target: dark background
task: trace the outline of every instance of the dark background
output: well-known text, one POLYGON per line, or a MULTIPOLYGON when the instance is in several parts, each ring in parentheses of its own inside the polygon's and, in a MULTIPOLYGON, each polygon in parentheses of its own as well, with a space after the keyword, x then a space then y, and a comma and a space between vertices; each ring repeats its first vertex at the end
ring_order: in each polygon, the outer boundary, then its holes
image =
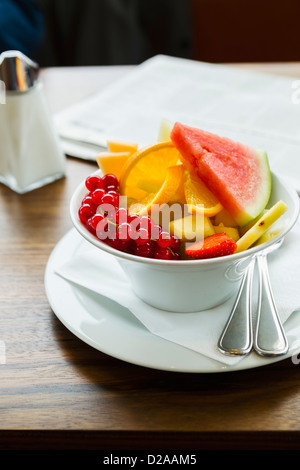
POLYGON ((83 0, 39 0, 44 16, 44 37, 39 51, 36 55, 42 66, 136 64, 156 54, 166 54, 211 62, 246 62, 295 61, 300 60, 300 0, 83 0))
POLYGON ((216 63, 233 62, 271 62, 300 61, 299 21, 300 17, 300 0, 0 0, 0 52, 10 49, 17 49, 39 62, 42 67, 56 66, 117 65, 126 65, 137 64, 156 54, 164 54, 216 63))

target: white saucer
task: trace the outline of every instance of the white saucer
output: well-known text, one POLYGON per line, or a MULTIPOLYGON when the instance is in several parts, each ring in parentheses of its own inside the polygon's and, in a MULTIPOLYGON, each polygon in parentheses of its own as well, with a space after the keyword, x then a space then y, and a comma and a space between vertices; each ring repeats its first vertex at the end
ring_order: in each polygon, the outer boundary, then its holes
MULTIPOLYGON (((277 358, 265 358, 252 354, 232 366, 228 366, 153 335, 126 309, 112 301, 84 288, 74 285, 58 276, 55 272, 58 266, 86 248, 90 248, 90 244, 79 235, 76 230, 72 228, 58 243, 49 258, 45 273, 45 289, 51 307, 58 318, 73 334, 92 347, 111 356, 130 363, 142 366, 161 370, 197 373, 210 373, 242 370, 267 365, 287 358, 297 353, 297 349, 291 349, 287 355, 277 358)), ((300 345, 300 338, 293 338, 293 344, 297 343, 298 349, 300 345)))

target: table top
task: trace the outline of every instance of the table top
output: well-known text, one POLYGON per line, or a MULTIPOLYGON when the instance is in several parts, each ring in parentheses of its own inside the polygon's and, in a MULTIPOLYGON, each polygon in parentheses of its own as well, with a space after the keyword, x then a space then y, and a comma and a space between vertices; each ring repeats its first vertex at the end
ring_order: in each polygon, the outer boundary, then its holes
MULTIPOLYGON (((100 352, 79 339, 60 322, 49 306, 44 287, 44 273, 49 256, 58 242, 72 227, 68 209, 70 197, 76 186, 96 168, 96 164, 72 158, 67 158, 67 177, 24 195, 19 195, 0 184, 0 340, 5 346, 5 359, 0 365, 0 449, 166 449, 296 449, 300 447, 300 382, 299 367, 289 359, 254 369, 222 373, 186 373, 156 370, 128 363, 100 352)), ((42 74, 51 109, 55 112, 99 89, 127 72, 131 67, 77 67, 44 70, 42 74)), ((241 64, 238 66, 300 78, 300 64, 241 64)))

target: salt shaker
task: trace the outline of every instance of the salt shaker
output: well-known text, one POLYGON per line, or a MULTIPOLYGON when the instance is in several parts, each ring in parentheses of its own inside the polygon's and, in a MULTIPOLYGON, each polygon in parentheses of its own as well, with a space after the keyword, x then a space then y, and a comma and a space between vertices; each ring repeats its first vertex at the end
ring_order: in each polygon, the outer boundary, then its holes
POLYGON ((39 76, 39 66, 19 51, 7 51, 0 54, 0 83, 5 91, 5 99, 0 100, 0 182, 9 187, 16 192, 21 194, 45 185, 65 176, 66 158, 62 151, 43 90, 43 85, 39 76))

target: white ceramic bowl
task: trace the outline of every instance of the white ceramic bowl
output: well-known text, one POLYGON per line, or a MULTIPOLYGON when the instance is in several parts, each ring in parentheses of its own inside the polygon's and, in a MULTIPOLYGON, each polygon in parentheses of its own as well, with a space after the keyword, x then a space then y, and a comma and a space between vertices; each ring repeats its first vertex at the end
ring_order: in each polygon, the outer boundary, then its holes
MULTIPOLYGON (((138 297, 149 304, 160 309, 176 312, 193 312, 212 308, 224 302, 237 291, 241 277, 252 256, 267 247, 273 244, 288 233, 296 222, 299 212, 299 197, 295 190, 287 185, 281 178, 272 173, 272 191, 268 206, 270 207, 278 201, 283 200, 288 207, 287 212, 281 216, 280 223, 284 228, 281 234, 270 241, 243 252, 224 257, 204 260, 185 260, 171 261, 144 258, 119 251, 100 241, 87 230, 79 220, 78 212, 82 199, 87 192, 84 181, 78 186, 73 195, 70 204, 70 214, 74 226, 83 237, 96 247, 110 254, 117 259, 130 281, 133 290, 138 297)), ((100 170, 94 173, 101 175, 100 170)))

